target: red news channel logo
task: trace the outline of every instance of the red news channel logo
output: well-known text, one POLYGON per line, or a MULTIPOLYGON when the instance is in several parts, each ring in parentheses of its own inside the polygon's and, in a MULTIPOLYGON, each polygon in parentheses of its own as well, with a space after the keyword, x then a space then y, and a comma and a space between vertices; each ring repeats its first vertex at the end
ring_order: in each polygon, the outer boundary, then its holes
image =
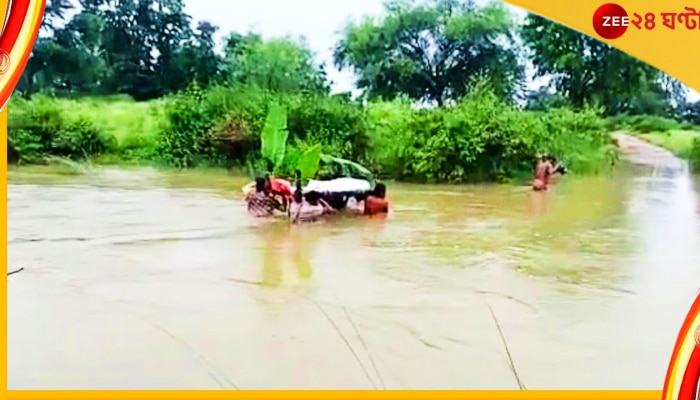
POLYGON ((9 71, 10 67, 10 57, 5 51, 1 50, 0 50, 0 76, 3 75, 9 71))
POLYGON ((660 12, 658 16, 652 12, 639 13, 634 12, 629 15, 623 7, 614 3, 608 3, 602 5, 594 12, 592 21, 594 29, 601 38, 612 40, 621 37, 627 30, 630 25, 639 30, 644 30, 651 31, 657 29, 667 29, 674 30, 678 29, 695 30, 700 30, 700 11, 690 7, 684 7, 682 12, 670 11, 660 12))
POLYGON ((608 3, 600 6, 595 12, 593 16, 593 26, 596 32, 600 37, 611 40, 619 38, 627 31, 629 24, 629 17, 625 9, 620 5, 612 3, 608 3))

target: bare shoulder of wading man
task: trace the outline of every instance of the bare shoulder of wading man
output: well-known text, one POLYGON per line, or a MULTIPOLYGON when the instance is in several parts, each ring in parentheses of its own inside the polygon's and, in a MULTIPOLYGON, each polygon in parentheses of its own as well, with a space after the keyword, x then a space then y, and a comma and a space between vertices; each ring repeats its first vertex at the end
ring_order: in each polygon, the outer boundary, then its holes
POLYGON ((364 214, 370 216, 378 214, 384 214, 388 213, 389 208, 389 204, 385 197, 386 197, 386 186, 382 183, 377 183, 372 193, 369 194, 365 200, 364 214))

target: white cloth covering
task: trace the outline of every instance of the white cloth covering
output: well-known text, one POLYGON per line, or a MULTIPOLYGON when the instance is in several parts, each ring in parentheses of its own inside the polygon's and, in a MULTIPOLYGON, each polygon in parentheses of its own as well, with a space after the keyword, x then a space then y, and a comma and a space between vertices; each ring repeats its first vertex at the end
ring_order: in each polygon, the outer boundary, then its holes
POLYGON ((321 193, 355 192, 371 191, 371 184, 366 180, 351 178, 338 178, 331 180, 311 180, 307 186, 303 190, 304 193, 315 191, 321 193))

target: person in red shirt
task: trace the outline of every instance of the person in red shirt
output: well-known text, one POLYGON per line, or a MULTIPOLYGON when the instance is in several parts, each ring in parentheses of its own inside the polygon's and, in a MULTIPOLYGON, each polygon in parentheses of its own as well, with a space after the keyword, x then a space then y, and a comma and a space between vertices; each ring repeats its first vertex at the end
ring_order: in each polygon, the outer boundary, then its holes
POLYGON ((364 210, 364 215, 368 215, 368 216, 380 214, 384 214, 388 213, 389 204, 385 197, 386 197, 386 186, 382 183, 377 183, 372 193, 368 195, 364 202, 365 203, 364 210))
POLYGON ((257 217, 269 217, 274 215, 276 210, 279 211, 284 211, 280 203, 269 194, 266 187, 265 180, 262 178, 256 178, 256 184, 255 193, 250 196, 247 201, 247 208, 250 213, 257 217))
POLYGON ((265 177, 265 182, 267 190, 271 195, 275 197, 279 197, 284 210, 286 210, 293 196, 292 189, 292 185, 289 181, 282 179, 277 178, 271 179, 269 173, 265 177))

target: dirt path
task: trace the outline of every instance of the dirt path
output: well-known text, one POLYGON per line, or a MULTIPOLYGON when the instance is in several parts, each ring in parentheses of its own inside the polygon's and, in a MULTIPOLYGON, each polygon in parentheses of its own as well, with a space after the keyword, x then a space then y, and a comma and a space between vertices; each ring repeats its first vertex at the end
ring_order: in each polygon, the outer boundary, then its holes
POLYGON ((682 169, 686 168, 686 163, 667 150, 647 142, 643 140, 628 134, 618 132, 612 135, 617 141, 620 149, 624 158, 635 164, 646 165, 657 167, 677 169, 682 169))

